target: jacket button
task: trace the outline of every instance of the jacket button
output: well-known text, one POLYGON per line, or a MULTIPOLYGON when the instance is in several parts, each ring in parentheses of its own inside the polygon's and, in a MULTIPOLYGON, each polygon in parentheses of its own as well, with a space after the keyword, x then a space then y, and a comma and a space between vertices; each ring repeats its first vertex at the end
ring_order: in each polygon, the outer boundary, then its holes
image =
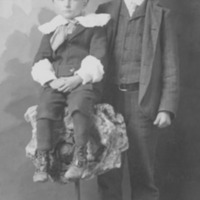
POLYGON ((71 72, 73 73, 75 70, 74 68, 71 68, 70 71, 71 72))

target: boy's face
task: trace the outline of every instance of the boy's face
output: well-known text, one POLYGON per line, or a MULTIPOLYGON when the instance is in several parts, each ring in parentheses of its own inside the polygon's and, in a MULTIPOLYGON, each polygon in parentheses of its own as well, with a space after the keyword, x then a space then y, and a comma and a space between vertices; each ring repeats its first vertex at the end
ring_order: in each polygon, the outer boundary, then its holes
POLYGON ((67 19, 71 19, 75 17, 80 15, 84 8, 87 4, 87 1, 89 0, 53 0, 54 5, 56 10, 58 14, 62 15, 63 17, 67 19))

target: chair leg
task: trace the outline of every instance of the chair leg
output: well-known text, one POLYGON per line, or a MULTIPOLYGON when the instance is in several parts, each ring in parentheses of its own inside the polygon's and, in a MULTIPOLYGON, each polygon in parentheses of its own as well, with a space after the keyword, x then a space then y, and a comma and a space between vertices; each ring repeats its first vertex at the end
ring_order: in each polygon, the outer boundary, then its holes
POLYGON ((77 200, 81 200, 81 196, 80 185, 80 180, 77 180, 74 182, 75 186, 75 194, 77 198, 77 200))

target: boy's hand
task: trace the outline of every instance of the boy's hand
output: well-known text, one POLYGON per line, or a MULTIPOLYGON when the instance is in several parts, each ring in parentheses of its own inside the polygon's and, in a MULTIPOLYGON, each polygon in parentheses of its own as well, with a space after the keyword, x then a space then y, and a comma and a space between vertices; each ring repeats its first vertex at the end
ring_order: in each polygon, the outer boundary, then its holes
POLYGON ((77 76, 66 77, 60 78, 60 80, 62 83, 57 89, 58 91, 66 93, 66 92, 70 92, 71 91, 77 87, 82 83, 82 78, 81 80, 80 76, 76 75, 77 76))
POLYGON ((154 126, 155 125, 160 128, 164 128, 170 125, 171 125, 171 121, 170 114, 167 112, 163 111, 158 113, 156 118, 154 122, 154 126))
POLYGON ((59 78, 60 79, 56 79, 50 82, 49 85, 52 89, 57 90, 59 89, 57 88, 60 88, 63 84, 64 86, 64 81, 59 78))

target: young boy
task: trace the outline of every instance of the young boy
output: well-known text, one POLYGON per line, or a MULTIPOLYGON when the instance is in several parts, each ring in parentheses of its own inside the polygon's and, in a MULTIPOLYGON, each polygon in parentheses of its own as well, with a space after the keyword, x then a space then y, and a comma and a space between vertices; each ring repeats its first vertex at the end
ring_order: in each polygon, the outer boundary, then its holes
POLYGON ((36 171, 33 178, 35 182, 40 181, 46 181, 48 178, 48 153, 52 147, 51 141, 52 139, 52 126, 56 120, 61 120, 63 116, 65 107, 67 105, 74 124, 75 150, 73 161, 67 172, 65 174, 65 178, 69 179, 74 178, 80 178, 86 166, 86 146, 89 136, 89 130, 91 126, 91 116, 93 112, 93 106, 100 100, 101 94, 101 82, 104 72, 104 66, 106 54, 106 37, 104 27, 110 19, 109 14, 93 14, 85 15, 84 10, 89 0, 53 0, 54 7, 58 15, 51 21, 39 27, 39 30, 44 34, 38 51, 35 57, 34 64, 32 68, 32 76, 34 80, 40 83, 42 87, 37 112, 37 141, 38 147, 37 152, 37 156, 41 163, 39 167, 36 171))

